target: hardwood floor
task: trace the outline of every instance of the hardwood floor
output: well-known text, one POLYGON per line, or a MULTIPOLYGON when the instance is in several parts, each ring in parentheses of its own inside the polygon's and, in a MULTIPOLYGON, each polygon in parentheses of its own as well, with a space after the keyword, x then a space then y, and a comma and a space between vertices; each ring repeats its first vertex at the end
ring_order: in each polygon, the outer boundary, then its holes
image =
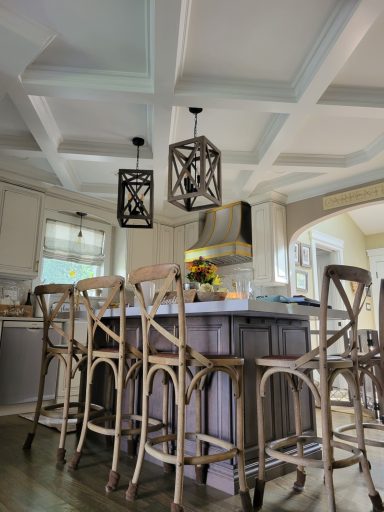
MULTIPOLYGON (((53 512, 106 512, 135 511, 168 512, 173 493, 173 477, 163 473, 161 468, 149 463, 145 463, 139 499, 134 503, 128 503, 123 496, 135 462, 123 455, 121 463, 121 478, 118 490, 108 495, 104 491, 111 460, 111 450, 103 443, 89 442, 79 469, 73 472, 55 466, 55 456, 58 440, 58 433, 52 429, 40 426, 31 452, 24 452, 21 448, 30 423, 26 420, 14 415, 0 417, 0 512, 48 511, 53 512)), ((293 473, 266 483, 264 512, 326 512, 328 508, 320 470, 308 469, 306 490, 301 494, 294 493, 291 489, 293 473)), ((346 469, 335 471, 335 484, 338 508, 338 512, 369 511, 371 507, 362 476, 357 465, 346 469)), ((241 510, 239 496, 229 496, 210 487, 196 485, 194 481, 185 478, 185 497, 184 504, 186 512, 208 511, 212 512, 241 510)), ((384 497, 384 450, 370 448, 369 453, 374 479, 378 490, 384 497)), ((77 437, 72 433, 68 438, 68 454, 72 453, 77 437)), ((344 423, 350 420, 350 415, 338 414, 337 421, 344 423)))

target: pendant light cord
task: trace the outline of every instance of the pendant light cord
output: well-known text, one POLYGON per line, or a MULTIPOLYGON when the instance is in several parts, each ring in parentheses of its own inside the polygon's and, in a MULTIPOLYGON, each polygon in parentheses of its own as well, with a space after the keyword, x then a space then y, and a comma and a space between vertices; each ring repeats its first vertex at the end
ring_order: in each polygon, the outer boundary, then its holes
POLYGON ((137 156, 136 167, 136 171, 139 171, 139 153, 140 147, 138 144, 137 149, 137 156))

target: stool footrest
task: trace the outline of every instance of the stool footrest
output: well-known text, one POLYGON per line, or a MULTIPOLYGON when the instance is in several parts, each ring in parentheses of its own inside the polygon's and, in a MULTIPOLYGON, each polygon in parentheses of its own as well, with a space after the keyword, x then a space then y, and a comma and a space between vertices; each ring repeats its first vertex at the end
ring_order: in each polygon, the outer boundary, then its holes
MULTIPOLYGON (((297 455, 293 455, 289 453, 280 451, 281 449, 290 447, 291 449, 296 443, 305 444, 308 442, 316 442, 322 445, 322 438, 313 436, 292 436, 285 438, 268 443, 265 450, 267 454, 276 459, 291 463, 297 465, 307 466, 319 468, 323 468, 323 461, 321 460, 311 458, 297 455)), ((350 466, 361 461, 364 456, 363 452, 359 449, 350 445, 333 440, 331 440, 331 446, 351 453, 351 456, 341 459, 333 461, 332 468, 337 469, 350 466)))
MULTIPOLYGON (((355 424, 348 424, 341 426, 337 427, 334 431, 334 436, 345 441, 356 443, 358 442, 357 437, 351 434, 343 433, 349 430, 353 430, 356 428, 355 424)), ((368 429, 379 430, 384 431, 384 425, 380 423, 363 423, 363 428, 368 429)), ((375 440, 365 437, 365 444, 371 446, 382 448, 384 447, 384 441, 375 440)))
MULTIPOLYGON (((189 440, 206 442, 224 450, 224 451, 206 455, 184 455, 184 465, 194 465, 209 464, 214 462, 218 462, 230 459, 234 457, 238 454, 238 448, 233 444, 209 435, 198 433, 185 433, 185 438, 189 440)), ((177 456, 161 451, 153 446, 171 441, 176 441, 177 437, 176 434, 168 434, 149 439, 146 443, 145 448, 148 454, 161 461, 171 464, 177 464, 177 456)))

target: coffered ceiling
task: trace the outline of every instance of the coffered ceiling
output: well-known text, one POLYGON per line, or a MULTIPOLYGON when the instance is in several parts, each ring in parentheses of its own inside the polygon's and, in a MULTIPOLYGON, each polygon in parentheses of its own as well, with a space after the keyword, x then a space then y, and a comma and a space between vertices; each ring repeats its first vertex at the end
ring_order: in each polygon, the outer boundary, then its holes
POLYGON ((228 202, 274 191, 285 194, 288 202, 379 179, 384 177, 384 69, 382 62, 384 47, 384 0, 174 0, 0 0, 0 170, 22 178, 117 202, 117 169, 134 167, 136 150, 131 141, 134 136, 144 137, 146 143, 141 152, 141 169, 155 169, 155 213, 171 217, 180 211, 167 202, 167 176, 168 144, 193 137, 193 117, 188 111, 189 106, 204 107, 198 119, 198 133, 206 135, 223 153, 223 201, 228 202))

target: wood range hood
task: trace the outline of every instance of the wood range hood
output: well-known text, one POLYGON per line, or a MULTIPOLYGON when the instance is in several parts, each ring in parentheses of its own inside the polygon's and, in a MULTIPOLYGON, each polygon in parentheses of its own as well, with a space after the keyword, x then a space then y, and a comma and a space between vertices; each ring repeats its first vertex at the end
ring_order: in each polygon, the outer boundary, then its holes
POLYGON ((185 252, 185 261, 190 262, 202 256, 216 264, 222 266, 242 263, 252 261, 251 206, 247 203, 239 201, 234 203, 211 209, 206 214, 204 227, 197 243, 185 252))

